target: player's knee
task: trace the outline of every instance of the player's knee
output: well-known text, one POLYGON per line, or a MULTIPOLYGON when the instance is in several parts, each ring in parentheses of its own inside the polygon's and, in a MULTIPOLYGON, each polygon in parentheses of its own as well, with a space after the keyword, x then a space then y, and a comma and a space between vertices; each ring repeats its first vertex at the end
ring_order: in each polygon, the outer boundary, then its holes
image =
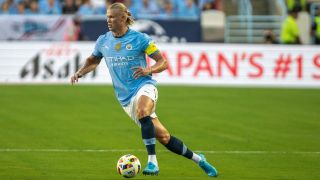
POLYGON ((170 134, 167 132, 161 132, 163 133, 159 133, 156 138, 157 138, 157 139, 160 143, 164 145, 168 144, 168 143, 170 139, 170 134))
POLYGON ((150 115, 149 112, 150 111, 146 108, 138 108, 137 111, 137 115, 138 119, 141 119, 142 118, 150 115))

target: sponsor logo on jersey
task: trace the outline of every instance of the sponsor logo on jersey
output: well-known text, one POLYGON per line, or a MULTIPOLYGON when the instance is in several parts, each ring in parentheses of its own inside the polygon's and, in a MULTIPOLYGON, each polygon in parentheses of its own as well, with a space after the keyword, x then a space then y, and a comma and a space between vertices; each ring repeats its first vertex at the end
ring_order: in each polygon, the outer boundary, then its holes
POLYGON ((134 56, 108 56, 110 57, 106 57, 106 60, 110 62, 110 65, 114 67, 117 66, 127 66, 129 61, 130 61, 134 60, 134 56))

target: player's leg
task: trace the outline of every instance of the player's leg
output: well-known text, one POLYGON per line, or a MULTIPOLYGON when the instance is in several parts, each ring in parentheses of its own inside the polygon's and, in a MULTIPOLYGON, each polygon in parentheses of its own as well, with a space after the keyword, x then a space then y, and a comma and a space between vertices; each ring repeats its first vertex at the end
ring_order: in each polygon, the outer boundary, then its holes
POLYGON ((150 116, 152 112, 154 106, 154 102, 151 98, 147 97, 149 96, 141 95, 138 100, 137 102, 136 111, 136 115, 139 120, 141 127, 141 132, 143 141, 146 146, 148 153, 148 162, 147 167, 143 170, 143 174, 148 175, 154 175, 158 174, 159 171, 158 164, 156 156, 155 147, 156 140, 155 135, 155 129, 154 125, 150 116))
POLYGON ((216 177, 218 175, 217 171, 211 164, 207 162, 204 156, 205 155, 199 154, 199 155, 190 150, 182 141, 175 137, 170 135, 168 131, 161 123, 158 118, 153 118, 152 120, 155 127, 156 137, 158 141, 162 144, 169 150, 179 155, 181 155, 189 159, 191 159, 196 163, 205 171, 208 176, 216 177))
POLYGON ((179 155, 181 155, 189 159, 192 159, 194 162, 199 163, 201 159, 201 157, 195 153, 194 153, 189 149, 186 146, 182 141, 175 137, 170 135, 168 131, 161 123, 158 118, 153 118, 153 123, 155 127, 156 133, 156 137, 158 141, 162 144, 169 150, 179 155))

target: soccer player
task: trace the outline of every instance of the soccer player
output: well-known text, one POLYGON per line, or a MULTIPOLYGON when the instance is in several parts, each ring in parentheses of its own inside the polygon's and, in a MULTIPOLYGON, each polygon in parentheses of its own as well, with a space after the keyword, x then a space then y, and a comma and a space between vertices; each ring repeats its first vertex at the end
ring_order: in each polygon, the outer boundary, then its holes
POLYGON ((85 63, 71 78, 71 85, 79 81, 77 80, 87 73, 95 69, 98 65, 103 57, 109 70, 112 80, 116 96, 124 110, 141 129, 142 138, 148 153, 148 162, 143 171, 143 175, 157 175, 159 171, 155 148, 156 139, 169 150, 192 160, 202 168, 208 176, 215 177, 218 175, 217 170, 210 164, 206 160, 203 154, 197 154, 192 151, 179 139, 169 134, 167 130, 161 123, 155 113, 155 109, 158 96, 158 92, 156 86, 156 81, 152 79, 152 74, 164 71, 167 67, 167 60, 163 57, 155 44, 148 35, 130 29, 129 26, 134 22, 132 17, 126 6, 121 3, 114 3, 107 9, 107 23, 110 31, 98 37, 93 54, 87 58, 85 63), (146 54, 157 62, 150 67, 147 67, 146 58, 146 54))

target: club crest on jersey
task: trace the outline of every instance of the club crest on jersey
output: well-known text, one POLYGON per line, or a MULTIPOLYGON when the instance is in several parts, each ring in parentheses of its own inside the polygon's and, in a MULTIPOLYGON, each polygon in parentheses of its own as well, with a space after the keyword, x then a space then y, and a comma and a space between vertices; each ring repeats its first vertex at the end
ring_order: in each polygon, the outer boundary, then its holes
POLYGON ((118 51, 121 49, 121 43, 117 43, 115 47, 115 50, 118 51))
POLYGON ((127 50, 132 50, 132 45, 131 44, 127 44, 126 47, 127 50))

